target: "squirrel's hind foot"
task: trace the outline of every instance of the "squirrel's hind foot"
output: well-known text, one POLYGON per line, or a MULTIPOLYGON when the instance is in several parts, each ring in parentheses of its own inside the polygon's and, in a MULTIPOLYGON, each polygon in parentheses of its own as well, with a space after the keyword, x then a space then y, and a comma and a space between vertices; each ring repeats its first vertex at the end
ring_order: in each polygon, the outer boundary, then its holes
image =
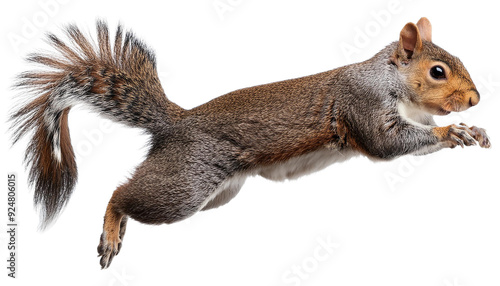
POLYGON ((111 263, 113 259, 119 252, 121 248, 124 235, 126 229, 127 217, 115 211, 112 205, 113 204, 109 204, 106 212, 104 225, 102 235, 101 233, 100 242, 97 248, 98 252, 98 256, 101 257, 100 262, 102 269, 108 268, 111 263))
POLYGON ((105 269, 108 268, 111 263, 113 259, 118 253, 121 245, 121 241, 119 239, 117 240, 113 240, 109 239, 109 236, 105 231, 101 234, 100 241, 98 248, 99 257, 101 257, 100 261, 101 269, 105 269))

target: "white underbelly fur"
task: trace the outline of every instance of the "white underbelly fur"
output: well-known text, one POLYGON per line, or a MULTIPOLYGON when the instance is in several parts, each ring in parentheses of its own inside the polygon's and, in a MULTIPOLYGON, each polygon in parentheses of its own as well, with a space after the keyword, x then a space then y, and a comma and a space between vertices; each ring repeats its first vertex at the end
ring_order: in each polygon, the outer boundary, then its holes
POLYGON ((293 179, 321 170, 334 163, 346 161, 356 155, 358 153, 351 150, 342 152, 332 149, 324 148, 307 154, 292 158, 284 162, 271 165, 260 168, 257 172, 258 175, 271 180, 280 181, 288 179, 293 179))
POLYGON ((202 205, 200 210, 204 208, 207 204, 223 191, 238 192, 245 180, 247 176, 259 175, 267 179, 277 181, 283 181, 287 179, 294 179, 323 169, 332 164, 345 161, 360 153, 350 150, 341 152, 333 149, 324 148, 307 154, 292 158, 284 162, 258 168, 250 171, 240 172, 227 179, 214 191, 212 195, 208 197, 202 205))

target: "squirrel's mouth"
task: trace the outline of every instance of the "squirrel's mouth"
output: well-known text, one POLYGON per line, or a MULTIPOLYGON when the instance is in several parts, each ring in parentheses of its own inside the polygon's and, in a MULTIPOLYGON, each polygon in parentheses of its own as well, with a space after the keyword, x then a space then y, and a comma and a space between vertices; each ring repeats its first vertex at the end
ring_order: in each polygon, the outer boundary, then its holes
POLYGON ((446 110, 442 108, 440 108, 436 111, 436 115, 447 115, 451 113, 451 111, 446 110))

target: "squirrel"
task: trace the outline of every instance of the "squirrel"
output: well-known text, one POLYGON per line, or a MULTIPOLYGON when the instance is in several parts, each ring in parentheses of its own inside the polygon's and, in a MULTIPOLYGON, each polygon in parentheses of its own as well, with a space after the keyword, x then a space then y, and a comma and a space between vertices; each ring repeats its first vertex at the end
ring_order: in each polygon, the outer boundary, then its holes
POLYGON ((200 211, 216 208, 227 203, 236 196, 248 176, 259 175, 272 180, 282 180, 296 178, 361 154, 373 160, 391 160, 407 154, 424 155, 441 149, 476 145, 489 149, 491 143, 484 129, 463 124, 440 127, 435 124, 433 116, 462 111, 478 104, 480 95, 461 61, 433 43, 430 21, 424 17, 416 23, 408 23, 401 30, 398 41, 394 41, 368 60, 312 75, 233 91, 187 111, 166 98, 158 77, 154 53, 130 31, 125 31, 118 25, 112 46, 107 23, 97 20, 97 45, 73 24, 64 29, 71 44, 67 44, 54 34, 48 34, 48 41, 60 55, 35 53, 28 56, 28 61, 41 64, 49 69, 23 72, 14 85, 35 98, 13 112, 10 118, 14 144, 30 132, 30 140, 26 150, 25 163, 29 169, 29 181, 34 190, 34 203, 41 208, 41 228, 54 220, 69 200, 77 179, 77 169, 68 126, 68 114, 73 105, 82 104, 116 122, 144 129, 151 137, 146 158, 137 168, 129 180, 114 191, 105 212, 103 230, 98 247, 101 268, 107 268, 121 249, 128 217, 145 224, 170 224, 184 219, 200 211))

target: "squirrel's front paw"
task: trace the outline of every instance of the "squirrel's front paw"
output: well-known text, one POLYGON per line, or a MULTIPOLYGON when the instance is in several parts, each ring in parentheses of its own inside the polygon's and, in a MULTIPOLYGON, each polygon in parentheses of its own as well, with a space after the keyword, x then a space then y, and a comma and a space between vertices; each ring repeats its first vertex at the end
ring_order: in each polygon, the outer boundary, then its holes
POLYGON ((459 145, 462 147, 467 146, 471 146, 476 144, 476 141, 471 133, 471 131, 468 127, 464 126, 458 126, 454 124, 444 127, 435 127, 433 130, 434 134, 439 138, 441 142, 445 143, 446 147, 453 148, 459 145))
POLYGON ((485 129, 474 126, 470 127, 463 123, 460 123, 460 126, 463 126, 468 133, 479 143, 480 147, 485 148, 490 148, 491 146, 488 135, 486 133, 485 129))

